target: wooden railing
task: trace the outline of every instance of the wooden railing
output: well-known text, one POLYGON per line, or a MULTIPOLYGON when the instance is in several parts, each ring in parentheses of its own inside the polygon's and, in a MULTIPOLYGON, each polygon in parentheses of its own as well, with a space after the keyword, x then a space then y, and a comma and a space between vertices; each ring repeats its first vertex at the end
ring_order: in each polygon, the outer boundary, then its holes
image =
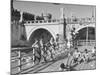
MULTIPOLYGON (((25 71, 30 69, 35 66, 37 66, 37 64, 40 65, 38 64, 40 63, 35 63, 34 58, 35 54, 34 56, 36 48, 34 47, 28 47, 26 48, 12 48, 11 51, 11 75, 17 75, 21 74, 25 71), (26 58, 28 55, 31 59, 31 61, 28 61, 23 63, 22 60, 25 56, 26 58), (26 53, 27 54, 23 54, 21 53, 25 53, 25 50, 26 51, 33 51, 29 53, 26 52, 26 53), (28 64, 31 63, 30 67, 28 64), (17 61, 17 65, 15 64, 17 61), (25 66, 26 66, 27 65, 27 67, 22 67, 25 66)), ((65 47, 65 44, 64 43, 60 43, 59 46, 59 50, 57 46, 57 49, 55 49, 53 55, 54 53, 54 59, 52 59, 56 61, 61 59, 65 57, 66 56, 67 56, 68 51, 65 47)), ((45 60, 49 62, 53 60, 45 60)), ((46 57, 48 57, 47 55, 46 57)))
MULTIPOLYGON (((24 71, 29 69, 37 65, 37 63, 35 63, 35 61, 34 61, 34 50, 35 50, 35 47, 28 47, 28 48, 12 48, 11 51, 12 54, 11 54, 11 75, 18 75, 24 72, 24 71), (25 57, 29 56, 31 58, 31 61, 27 61, 27 62, 22 63, 22 60, 25 57), (30 56, 30 54, 29 55, 27 55, 28 53, 25 54, 24 55, 21 54, 26 51, 32 51, 30 56), (30 67, 28 64, 31 63, 30 67), (13 54, 14 52, 15 54, 13 54), (28 66, 26 66, 27 64, 28 66), (15 63, 17 63, 15 64, 15 63), (16 65, 16 64, 18 64, 16 65), (33 52, 33 53, 32 52, 33 52), (26 67, 25 66, 26 66, 26 67), (15 70, 14 70, 15 69, 15 70)), ((54 60, 56 60, 56 61, 59 60, 58 58, 62 58, 68 54, 66 52, 68 51, 66 49, 62 49, 60 50, 60 49, 59 50, 55 50, 54 54, 55 53, 55 57, 54 57, 55 59, 54 60)), ((49 62, 50 60, 47 60, 49 62)))
MULTIPOLYGON (((34 61, 34 50, 35 50, 35 47, 27 47, 27 48, 13 48, 11 49, 11 75, 18 75, 21 74, 23 71, 27 70, 33 67, 36 65, 35 61, 34 61), (30 59, 29 59, 30 61, 22 62, 23 58, 27 58, 27 57, 30 57, 30 59), (24 53, 25 51, 32 51, 31 54, 27 55, 28 53, 26 52, 26 54, 21 54, 24 53), (28 65, 29 63, 31 63, 31 66, 28 65), (28 66, 26 66, 27 64, 28 66), (26 67, 25 66, 26 66, 26 67)), ((95 40, 88 40, 87 42, 86 40, 80 40, 76 42, 77 45, 87 45, 88 44, 88 45, 95 45, 95 40), (86 44, 86 43, 88 43, 86 44)), ((58 56, 56 58, 59 56, 62 56, 64 52, 64 53, 67 52, 66 49, 62 49, 62 50, 56 50, 55 52, 56 52, 55 54, 58 56), (56 51, 57 51, 57 52, 56 51)), ((67 54, 67 53, 66 53, 67 54)))
MULTIPOLYGON (((12 54, 11 55, 11 75, 17 75, 21 73, 23 71, 29 68, 31 68, 29 67, 24 69, 24 68, 21 67, 24 66, 31 62, 33 63, 33 65, 31 67, 35 65, 34 64, 34 60, 23 63, 22 62, 22 58, 26 57, 28 56, 22 56, 22 54, 21 54, 24 49, 24 51, 29 49, 33 50, 31 49, 35 50, 31 47, 27 48, 12 48, 11 51, 12 54), (15 54, 17 55, 12 55, 14 54, 15 54), (18 62, 17 63, 17 61, 18 61, 18 62), (16 63, 16 64, 15 65, 15 63, 16 63), (14 73, 14 71, 15 71, 15 72, 14 73)), ((31 53, 33 54, 29 57, 33 57, 32 59, 34 59, 34 57, 33 58, 34 55, 34 53, 31 53)))

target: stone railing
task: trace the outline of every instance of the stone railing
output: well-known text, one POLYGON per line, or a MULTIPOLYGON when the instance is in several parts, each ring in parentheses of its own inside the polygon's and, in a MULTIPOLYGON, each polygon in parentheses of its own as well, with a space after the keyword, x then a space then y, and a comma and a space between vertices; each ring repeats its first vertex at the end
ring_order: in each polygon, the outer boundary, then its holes
POLYGON ((90 23, 94 23, 95 22, 95 18, 67 18, 66 21, 68 24, 77 24, 90 23))
POLYGON ((44 23, 42 24, 47 23, 59 23, 63 22, 63 20, 57 19, 54 19, 50 20, 35 20, 29 21, 25 21, 26 24, 32 24, 32 23, 36 24, 40 24, 44 23))
MULTIPOLYGON (((95 19, 93 18, 69 18, 65 19, 66 23, 69 24, 77 24, 90 23, 94 23, 95 21, 95 19)), ((52 19, 50 20, 34 20, 24 21, 24 23, 29 24, 34 23, 36 24, 41 23, 39 24, 44 23, 63 23, 65 21, 62 19, 52 19)))

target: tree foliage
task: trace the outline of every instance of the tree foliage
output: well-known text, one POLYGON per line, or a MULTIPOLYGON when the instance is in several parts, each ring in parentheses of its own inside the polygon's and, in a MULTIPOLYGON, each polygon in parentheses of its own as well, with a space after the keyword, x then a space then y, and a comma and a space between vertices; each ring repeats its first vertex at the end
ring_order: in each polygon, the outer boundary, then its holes
POLYGON ((26 20, 24 21, 29 20, 34 20, 34 17, 35 15, 28 13, 24 12, 23 15, 23 20, 26 20))
POLYGON ((20 20, 20 12, 14 9, 12 9, 11 12, 11 20, 13 21, 14 20, 18 20, 16 21, 20 20))

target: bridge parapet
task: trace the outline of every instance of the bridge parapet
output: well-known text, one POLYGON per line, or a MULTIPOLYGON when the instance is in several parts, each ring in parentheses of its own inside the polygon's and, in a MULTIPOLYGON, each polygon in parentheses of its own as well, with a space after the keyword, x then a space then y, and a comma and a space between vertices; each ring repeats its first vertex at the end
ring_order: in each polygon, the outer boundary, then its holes
POLYGON ((88 23, 95 23, 95 18, 67 18, 66 21, 67 24, 78 24, 82 25, 88 23))
POLYGON ((25 21, 25 25, 29 25, 34 24, 32 25, 36 24, 34 25, 41 24, 56 24, 63 23, 63 20, 57 19, 54 19, 50 20, 35 20, 25 21))
MULTIPOLYGON (((66 19, 65 20, 67 24, 80 24, 81 25, 86 24, 95 23, 95 18, 68 18, 66 19)), ((39 24, 62 24, 64 22, 64 19, 52 19, 50 20, 33 20, 25 21, 25 25, 29 25, 34 24, 32 25, 36 24, 34 25, 39 24)))

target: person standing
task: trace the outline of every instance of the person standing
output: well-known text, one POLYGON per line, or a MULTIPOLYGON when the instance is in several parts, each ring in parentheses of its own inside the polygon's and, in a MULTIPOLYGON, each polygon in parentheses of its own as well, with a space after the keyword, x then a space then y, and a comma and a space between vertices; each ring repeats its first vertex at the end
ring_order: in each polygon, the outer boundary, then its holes
POLYGON ((92 57, 96 55, 96 47, 93 48, 91 54, 92 52, 92 57))
POLYGON ((41 56, 40 54, 41 58, 41 62, 46 62, 46 58, 44 54, 45 50, 44 44, 43 43, 43 39, 40 39, 39 44, 40 44, 41 56))
POLYGON ((40 47, 38 43, 38 40, 35 40, 35 44, 36 43, 34 47, 34 53, 35 59, 34 57, 34 62, 39 63, 41 58, 40 54, 41 56, 40 52, 41 54, 41 52, 39 48, 40 47))
POLYGON ((54 59, 53 54, 54 56, 55 46, 55 45, 53 37, 51 37, 50 41, 50 45, 49 49, 51 56, 52 61, 54 59))
POLYGON ((56 37, 56 42, 55 40, 56 44, 56 45, 59 49, 59 34, 57 34, 56 37))
POLYGON ((32 45, 33 51, 33 62, 34 60, 33 65, 35 64, 36 55, 35 57, 35 47, 38 47, 37 44, 38 41, 36 39, 35 41, 32 45))

